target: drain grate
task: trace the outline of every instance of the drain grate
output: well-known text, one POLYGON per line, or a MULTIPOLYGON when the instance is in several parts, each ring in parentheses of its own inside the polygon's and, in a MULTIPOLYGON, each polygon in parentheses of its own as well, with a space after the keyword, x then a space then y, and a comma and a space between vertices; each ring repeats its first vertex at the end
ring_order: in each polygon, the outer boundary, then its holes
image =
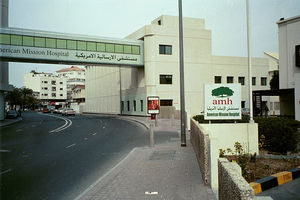
POLYGON ((162 150, 158 151, 154 151, 150 157, 149 160, 174 160, 175 155, 176 151, 172 150, 162 150))

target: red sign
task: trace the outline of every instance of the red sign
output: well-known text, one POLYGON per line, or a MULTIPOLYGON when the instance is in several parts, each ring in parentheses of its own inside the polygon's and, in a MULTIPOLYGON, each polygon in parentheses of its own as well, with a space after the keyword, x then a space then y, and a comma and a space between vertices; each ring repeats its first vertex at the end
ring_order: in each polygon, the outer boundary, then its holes
POLYGON ((159 107, 160 107, 159 104, 159 97, 148 97, 147 100, 147 104, 148 102, 147 106, 148 114, 159 114, 159 110, 160 112, 159 107))

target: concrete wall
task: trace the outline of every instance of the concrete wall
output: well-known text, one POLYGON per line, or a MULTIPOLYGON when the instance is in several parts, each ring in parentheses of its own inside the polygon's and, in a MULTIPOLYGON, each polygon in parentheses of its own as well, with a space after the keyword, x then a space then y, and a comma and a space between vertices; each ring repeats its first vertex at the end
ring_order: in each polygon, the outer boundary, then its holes
POLYGON ((234 146, 235 142, 239 142, 243 147, 246 153, 259 154, 258 143, 258 125, 254 123, 220 124, 200 124, 191 118, 191 141, 195 149, 196 154, 199 161, 200 170, 203 176, 204 181, 210 184, 214 192, 217 192, 218 188, 218 165, 219 149, 226 150, 228 147, 234 150, 234 146), (204 180, 209 178, 211 180, 204 180))
POLYGON ((254 192, 252 188, 242 176, 240 166, 236 163, 229 162, 226 158, 219 158, 218 161, 218 167, 219 191, 218 196, 219 194, 219 200, 241 200, 254 199, 254 192))

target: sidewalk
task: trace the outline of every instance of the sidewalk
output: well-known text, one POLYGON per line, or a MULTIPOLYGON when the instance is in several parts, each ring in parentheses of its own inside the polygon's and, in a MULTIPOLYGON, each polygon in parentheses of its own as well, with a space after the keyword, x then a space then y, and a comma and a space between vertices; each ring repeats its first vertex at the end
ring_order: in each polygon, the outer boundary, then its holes
MULTIPOLYGON (((138 200, 147 199, 155 200, 162 199, 182 200, 187 199, 215 199, 214 195, 210 187, 204 185, 200 173, 195 154, 191 146, 189 139, 189 135, 187 135, 187 147, 180 147, 180 139, 163 144, 157 145, 153 148, 146 147, 133 149, 126 158, 124 158, 121 162, 92 185, 76 199, 91 200, 99 199, 103 200, 107 199, 112 200, 120 199, 125 200, 134 199, 138 200)), ((177 119, 174 126, 170 125, 172 120, 160 119, 155 131, 179 131, 180 127, 180 123, 177 119)), ((126 117, 122 116, 123 119, 138 121, 147 126, 154 121, 144 117, 126 117)))
POLYGON ((4 127, 15 123, 20 121, 24 118, 21 117, 19 117, 15 119, 9 119, 1 120, 0 123, 0 127, 4 127))

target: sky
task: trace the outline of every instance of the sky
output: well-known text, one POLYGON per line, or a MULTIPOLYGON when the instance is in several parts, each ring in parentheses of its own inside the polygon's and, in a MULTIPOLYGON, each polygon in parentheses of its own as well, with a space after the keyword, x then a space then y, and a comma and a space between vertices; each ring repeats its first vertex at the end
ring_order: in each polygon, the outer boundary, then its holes
MULTIPOLYGON (((12 27, 78 34, 117 38, 123 38, 142 27, 148 24, 161 15, 178 15, 178 0, 64 0, 9 0, 9 26, 12 27)), ((246 2, 246 0, 182 0, 183 8, 183 17, 188 17, 201 18, 205 19, 205 23, 206 29, 212 30, 212 51, 213 55, 229 56, 247 56, 246 2)), ((252 37, 252 55, 255 57, 263 57, 263 52, 278 52, 278 28, 276 22, 282 17, 287 18, 295 16, 300 14, 300 0, 250 0, 252 37)), ((69 66, 59 65, 36 64, 26 63, 10 63, 9 68, 9 80, 12 85, 19 87, 23 87, 24 75, 34 69, 41 72, 54 72, 60 69, 69 66)))

